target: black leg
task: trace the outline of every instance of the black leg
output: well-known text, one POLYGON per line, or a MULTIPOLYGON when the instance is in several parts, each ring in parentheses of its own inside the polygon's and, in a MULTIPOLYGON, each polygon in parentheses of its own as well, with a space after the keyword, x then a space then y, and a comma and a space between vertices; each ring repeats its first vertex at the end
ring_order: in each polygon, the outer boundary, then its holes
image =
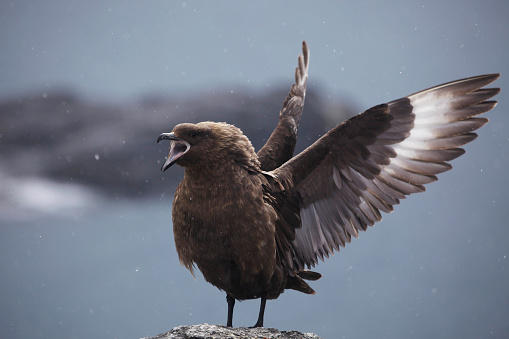
POLYGON ((259 314, 258 319, 254 327, 263 327, 264 314, 266 303, 267 297, 267 293, 265 292, 264 291, 261 295, 261 301, 259 314))
POLYGON ((233 311, 235 303, 235 299, 229 295, 227 294, 226 298, 228 306, 228 314, 227 323, 227 327, 232 327, 233 313, 233 311))

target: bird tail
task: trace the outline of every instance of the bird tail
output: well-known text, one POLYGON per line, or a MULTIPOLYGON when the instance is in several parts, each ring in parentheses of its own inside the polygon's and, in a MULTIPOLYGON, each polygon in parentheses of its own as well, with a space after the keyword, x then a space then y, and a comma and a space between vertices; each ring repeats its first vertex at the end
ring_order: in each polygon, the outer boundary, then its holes
POLYGON ((286 285, 285 289, 292 289, 308 294, 313 294, 317 293, 303 280, 309 280, 313 281, 317 280, 321 278, 321 274, 319 273, 307 270, 303 270, 298 272, 296 276, 289 276, 286 285))

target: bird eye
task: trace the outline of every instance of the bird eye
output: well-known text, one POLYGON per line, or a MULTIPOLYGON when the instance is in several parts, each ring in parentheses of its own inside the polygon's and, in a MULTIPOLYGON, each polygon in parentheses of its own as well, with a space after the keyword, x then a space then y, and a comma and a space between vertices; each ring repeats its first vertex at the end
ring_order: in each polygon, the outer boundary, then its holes
POLYGON ((197 133, 195 132, 190 132, 189 135, 190 137, 195 138, 197 135, 197 133))

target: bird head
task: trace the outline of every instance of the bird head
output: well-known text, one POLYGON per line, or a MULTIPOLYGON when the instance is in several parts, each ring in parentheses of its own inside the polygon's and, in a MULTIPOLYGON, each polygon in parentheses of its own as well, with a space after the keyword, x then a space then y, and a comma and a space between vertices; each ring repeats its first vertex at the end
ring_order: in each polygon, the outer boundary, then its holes
POLYGON ((185 123, 175 126, 171 133, 163 133, 158 137, 157 142, 164 140, 170 140, 171 142, 167 159, 160 170, 165 171, 175 163, 184 167, 199 166, 205 166, 210 168, 211 166, 223 164, 229 160, 239 164, 244 167, 253 168, 259 168, 259 161, 249 139, 245 137, 241 130, 234 126, 224 123, 220 123, 207 121, 195 124, 185 123))

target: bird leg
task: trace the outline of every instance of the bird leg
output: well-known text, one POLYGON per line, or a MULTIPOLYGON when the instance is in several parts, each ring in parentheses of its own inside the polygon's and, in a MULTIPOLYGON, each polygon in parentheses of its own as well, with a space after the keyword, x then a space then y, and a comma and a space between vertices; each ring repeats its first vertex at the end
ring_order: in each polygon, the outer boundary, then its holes
POLYGON ((263 325, 264 313, 266 304, 267 296, 267 292, 262 292, 261 295, 261 301, 259 314, 258 319, 256 323, 253 327, 263 327, 263 325))
POLYGON ((228 310, 227 327, 232 327, 233 313, 233 311, 235 303, 235 299, 228 294, 227 294, 226 298, 228 306, 228 310))

